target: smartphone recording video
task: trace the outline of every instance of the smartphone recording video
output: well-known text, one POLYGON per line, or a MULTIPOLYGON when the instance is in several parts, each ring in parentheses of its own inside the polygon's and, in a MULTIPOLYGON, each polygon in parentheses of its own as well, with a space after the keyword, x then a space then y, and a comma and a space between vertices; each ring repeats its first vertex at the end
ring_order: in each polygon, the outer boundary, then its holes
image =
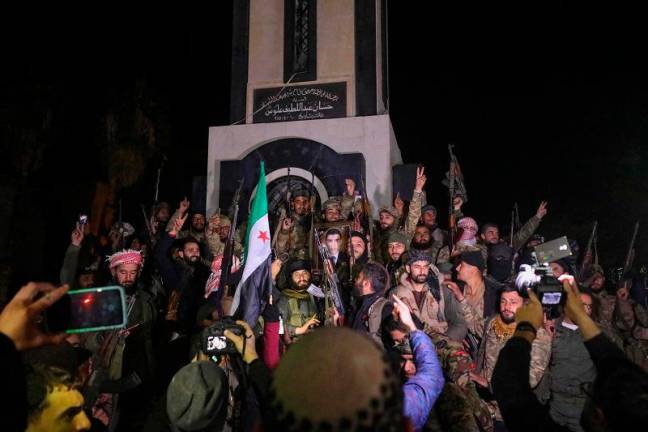
POLYGON ((103 287, 70 291, 50 308, 45 315, 45 326, 47 331, 53 333, 63 332, 68 333, 75 333, 99 331, 123 328, 127 325, 127 315, 123 288, 117 286, 103 287))

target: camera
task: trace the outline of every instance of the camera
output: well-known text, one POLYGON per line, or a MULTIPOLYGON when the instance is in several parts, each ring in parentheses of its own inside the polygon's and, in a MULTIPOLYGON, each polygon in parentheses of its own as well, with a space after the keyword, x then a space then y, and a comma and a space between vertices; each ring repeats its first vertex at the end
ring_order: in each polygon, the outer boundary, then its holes
POLYGON ((535 247, 533 255, 535 259, 535 265, 522 265, 515 281, 516 286, 521 295, 526 296, 526 289, 531 288, 538 298, 547 314, 548 318, 553 319, 558 317, 561 312, 561 306, 565 304, 566 298, 562 284, 558 279, 553 276, 549 263, 564 258, 571 256, 572 252, 567 239, 565 236, 542 244, 535 247))
POLYGON ((228 330, 239 336, 245 336, 245 329, 239 325, 230 317, 226 317, 217 321, 213 324, 203 330, 202 337, 202 352, 209 356, 213 356, 225 354, 236 354, 237 352, 236 348, 232 342, 225 337, 224 331, 228 330))

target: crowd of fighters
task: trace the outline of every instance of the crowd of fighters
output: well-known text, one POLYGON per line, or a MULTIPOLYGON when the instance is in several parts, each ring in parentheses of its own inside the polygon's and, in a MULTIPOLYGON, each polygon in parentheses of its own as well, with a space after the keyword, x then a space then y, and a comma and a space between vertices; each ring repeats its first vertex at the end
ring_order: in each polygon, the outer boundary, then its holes
POLYGON ((440 224, 436 207, 426 202, 424 168, 418 170, 410 201, 397 198, 381 208, 368 201, 351 178, 344 180, 345 193, 319 204, 309 189, 289 191, 282 209, 271 214, 273 260, 271 274, 274 286, 257 323, 237 322, 244 333, 224 332, 238 352, 211 356, 201 350, 204 331, 227 320, 244 261, 244 223, 232 227, 233 214, 206 214, 193 209, 186 198, 174 208, 163 202, 155 205, 144 230, 105 218, 93 232, 88 225, 76 224, 62 262, 59 287, 33 283, 22 288, 0 314, 0 341, 3 363, 19 369, 7 369, 18 394, 3 414, 17 430, 167 430, 171 431, 336 430, 432 430, 455 431, 555 430, 643 430, 648 413, 648 312, 643 281, 628 268, 619 281, 610 282, 590 250, 550 263, 552 275, 561 282, 566 300, 556 314, 548 314, 533 293, 514 284, 522 264, 534 265, 533 248, 545 241, 538 232, 549 208, 546 202, 540 203, 535 214, 505 237, 498 222, 478 222, 478 215, 464 214, 464 196, 454 196, 449 224, 440 224), (127 293, 127 329, 66 336, 43 334, 34 319, 69 288, 87 288, 119 284, 127 293), (315 236, 327 250, 324 258, 317 247, 315 236))

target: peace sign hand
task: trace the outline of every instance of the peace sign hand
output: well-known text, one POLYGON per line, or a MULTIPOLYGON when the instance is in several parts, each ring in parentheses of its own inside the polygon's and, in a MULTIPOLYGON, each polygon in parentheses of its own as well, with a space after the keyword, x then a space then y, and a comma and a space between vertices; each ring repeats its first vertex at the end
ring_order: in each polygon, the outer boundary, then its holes
POLYGON ((170 232, 173 236, 180 232, 189 214, 185 214, 185 215, 174 220, 174 224, 172 229, 170 232))
POLYGON ((183 214, 184 215, 188 210, 190 206, 190 203, 186 196, 181 202, 180 201, 179 208, 180 214, 183 214))
POLYGON ((424 174, 425 168, 424 166, 421 166, 417 168, 416 178, 415 189, 413 189, 417 192, 422 192, 427 179, 425 173, 424 174))

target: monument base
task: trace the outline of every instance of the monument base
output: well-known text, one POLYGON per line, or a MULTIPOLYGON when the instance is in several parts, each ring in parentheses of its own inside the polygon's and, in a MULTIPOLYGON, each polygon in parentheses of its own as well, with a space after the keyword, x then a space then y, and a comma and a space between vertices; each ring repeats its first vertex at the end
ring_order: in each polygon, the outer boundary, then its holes
MULTIPOLYGON (((302 121, 211 127, 209 131, 206 208, 208 216, 224 206, 229 206, 233 189, 240 178, 246 178, 245 185, 254 185, 257 179, 258 160, 265 160, 268 183, 287 174, 290 167, 290 176, 300 177, 313 183, 320 200, 343 192, 345 171, 353 171, 353 178, 364 177, 368 197, 376 207, 392 202, 392 166, 403 162, 388 115, 373 116, 302 121), (332 158, 335 153, 342 157, 343 162, 335 162, 332 158), (346 166, 328 166, 334 163, 341 163, 346 166), (239 160, 241 165, 231 164, 239 160)), ((251 189, 240 206, 245 209, 253 193, 251 189)))

